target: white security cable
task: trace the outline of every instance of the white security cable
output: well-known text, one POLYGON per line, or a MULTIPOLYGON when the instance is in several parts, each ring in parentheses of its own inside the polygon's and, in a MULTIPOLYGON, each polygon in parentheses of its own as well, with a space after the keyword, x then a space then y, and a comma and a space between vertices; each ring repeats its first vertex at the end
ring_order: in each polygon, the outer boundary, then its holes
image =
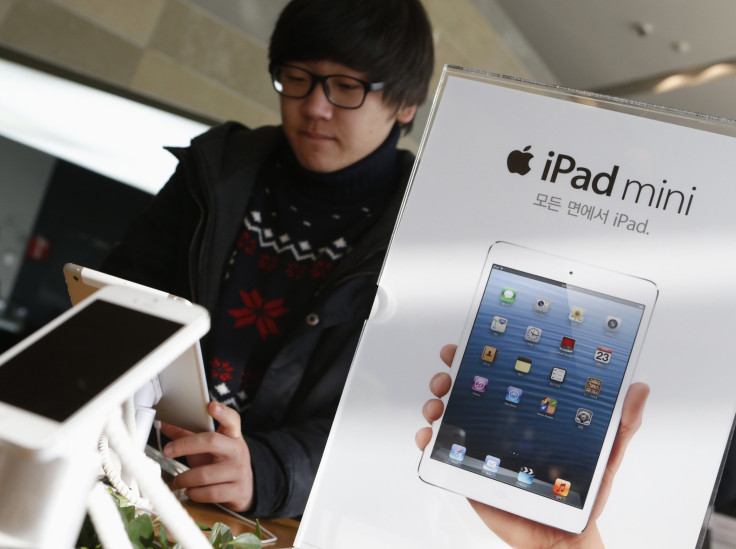
MULTIPOLYGON (((123 417, 129 435, 140 449, 145 449, 147 439, 154 421, 156 411, 152 408, 163 397, 158 377, 154 377, 137 391, 134 396, 125 401, 123 405, 123 417)), ((119 494, 124 497, 133 505, 140 508, 150 509, 150 503, 141 496, 136 481, 128 472, 124 463, 120 463, 115 460, 109 449, 107 436, 103 434, 98 441, 98 449, 100 456, 102 468, 110 483, 119 494)))
POLYGON ((140 497, 139 493, 124 482, 120 475, 119 471, 114 465, 110 454, 108 438, 106 435, 102 435, 99 440, 98 445, 98 450, 100 455, 102 468, 108 480, 117 493, 129 501, 133 505, 142 508, 150 509, 151 505, 148 501, 140 497))

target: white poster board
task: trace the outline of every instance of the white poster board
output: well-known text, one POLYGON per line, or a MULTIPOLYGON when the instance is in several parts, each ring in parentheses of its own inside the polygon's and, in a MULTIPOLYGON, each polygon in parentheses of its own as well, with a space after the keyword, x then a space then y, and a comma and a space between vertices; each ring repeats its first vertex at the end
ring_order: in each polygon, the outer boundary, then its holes
POLYGON ((651 390, 642 427, 630 445, 599 526, 607 547, 697 547, 736 412, 736 369, 730 363, 736 301, 736 217, 732 214, 736 199, 736 127, 728 121, 650 107, 449 67, 443 75, 410 187, 379 282, 379 301, 364 331, 296 544, 301 549, 400 547, 404 548, 499 547, 506 546, 483 525, 464 498, 423 483, 416 474, 420 454, 413 437, 422 424, 421 407, 429 397, 428 380, 443 367, 438 355, 441 346, 458 340, 487 250, 493 242, 502 240, 655 281, 660 293, 634 380, 649 383, 651 390), (531 155, 526 176, 509 167, 509 154, 529 148, 531 155))

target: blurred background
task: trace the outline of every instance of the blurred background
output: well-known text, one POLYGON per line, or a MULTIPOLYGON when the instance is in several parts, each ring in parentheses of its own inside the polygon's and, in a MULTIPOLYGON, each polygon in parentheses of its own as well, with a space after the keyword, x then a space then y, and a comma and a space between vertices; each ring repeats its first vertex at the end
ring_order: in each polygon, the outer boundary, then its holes
MULTIPOLYGON (((736 37, 732 31, 736 7, 730 0, 705 0, 697 3, 684 0, 619 0, 615 2, 568 0, 427 0, 423 1, 433 23, 437 55, 436 83, 443 64, 447 63, 735 119, 736 109, 731 98, 736 94, 736 37)), ((117 88, 133 92, 218 120, 235 118, 253 126, 278 122, 278 103, 267 76, 266 46, 274 23, 286 0, 117 0, 109 3, 96 0, 0 0, 0 45, 117 88)), ((418 123, 413 142, 418 142, 422 126, 418 123)))

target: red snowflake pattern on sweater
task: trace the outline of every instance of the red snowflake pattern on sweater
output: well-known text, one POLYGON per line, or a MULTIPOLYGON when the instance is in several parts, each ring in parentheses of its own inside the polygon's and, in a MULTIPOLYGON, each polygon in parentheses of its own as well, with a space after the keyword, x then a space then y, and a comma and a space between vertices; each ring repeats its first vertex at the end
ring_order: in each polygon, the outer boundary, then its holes
POLYGON ((297 280, 301 280, 307 275, 309 271, 309 267, 303 264, 296 262, 290 262, 285 270, 287 277, 297 280))
POLYGON ((314 263, 312 267, 311 274, 313 278, 327 278, 334 265, 332 262, 326 262, 322 260, 319 260, 314 263))
POLYGON ((270 272, 274 270, 277 266, 279 262, 278 256, 270 254, 260 254, 258 261, 258 265, 260 269, 270 272))
POLYGON ((275 319, 289 311, 289 309, 283 307, 284 298, 268 301, 264 301, 257 289, 253 289, 250 294, 241 289, 239 293, 245 306, 242 308, 229 310, 228 313, 237 319, 234 327, 238 327, 255 324, 262 339, 266 339, 270 334, 279 334, 280 332, 276 323, 275 319))
POLYGON ((246 230, 240 233, 236 242, 236 247, 243 250, 247 255, 253 255, 258 247, 258 243, 257 239, 246 230))
POLYGON ((211 362, 211 374, 213 378, 221 379, 219 380, 223 381, 227 381, 232 378, 231 374, 234 369, 229 362, 221 363, 218 358, 214 358, 211 362))

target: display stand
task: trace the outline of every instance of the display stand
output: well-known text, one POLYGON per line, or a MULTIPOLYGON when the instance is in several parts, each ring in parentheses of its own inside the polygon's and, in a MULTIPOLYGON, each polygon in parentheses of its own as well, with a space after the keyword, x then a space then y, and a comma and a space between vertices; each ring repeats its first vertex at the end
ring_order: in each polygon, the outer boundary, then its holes
POLYGON ((444 71, 400 218, 380 278, 378 300, 361 340, 296 544, 301 549, 400 547, 408 548, 503 547, 462 497, 422 483, 417 476, 418 452, 413 435, 423 424, 421 406, 430 396, 427 386, 432 374, 445 368, 438 357, 441 346, 458 340, 487 250, 493 242, 502 240, 655 281, 660 297, 634 379, 652 387, 642 426, 629 448, 598 526, 608 547, 695 547, 699 545, 736 410, 736 370, 730 361, 736 303, 735 217, 736 127, 733 122, 447 66, 444 71))

